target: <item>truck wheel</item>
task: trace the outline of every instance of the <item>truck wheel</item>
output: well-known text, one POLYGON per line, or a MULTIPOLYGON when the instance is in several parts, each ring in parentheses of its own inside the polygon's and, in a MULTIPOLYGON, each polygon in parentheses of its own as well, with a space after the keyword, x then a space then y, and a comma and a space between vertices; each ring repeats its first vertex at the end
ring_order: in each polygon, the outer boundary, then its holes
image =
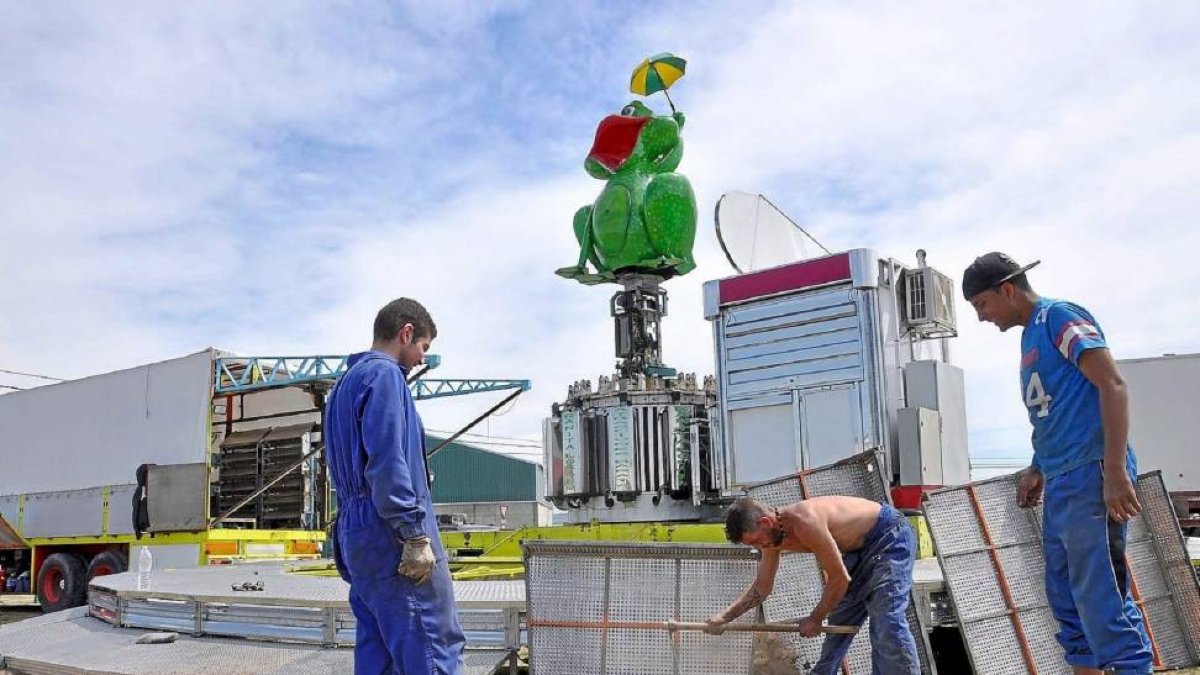
POLYGON ((40 604, 44 612, 54 612, 83 604, 86 598, 87 576, 86 568, 81 557, 71 553, 56 553, 47 557, 38 573, 37 582, 37 592, 40 604))
POLYGON ((125 555, 119 551, 111 549, 102 552, 93 557, 87 568, 87 579, 89 582, 96 577, 103 576, 125 572, 127 569, 127 561, 125 555))

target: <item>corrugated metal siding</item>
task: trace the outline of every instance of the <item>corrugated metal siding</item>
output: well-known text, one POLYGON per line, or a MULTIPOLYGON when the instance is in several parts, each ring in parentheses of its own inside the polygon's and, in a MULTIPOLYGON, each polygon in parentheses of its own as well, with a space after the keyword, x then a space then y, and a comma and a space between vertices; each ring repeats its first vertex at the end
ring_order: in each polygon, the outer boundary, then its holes
MULTIPOLYGON (((541 500, 537 475, 538 465, 456 443, 452 443, 430 459, 430 470, 434 474, 433 497, 435 503, 528 501, 541 500)), ((431 449, 442 443, 441 439, 426 437, 426 447, 431 449)))

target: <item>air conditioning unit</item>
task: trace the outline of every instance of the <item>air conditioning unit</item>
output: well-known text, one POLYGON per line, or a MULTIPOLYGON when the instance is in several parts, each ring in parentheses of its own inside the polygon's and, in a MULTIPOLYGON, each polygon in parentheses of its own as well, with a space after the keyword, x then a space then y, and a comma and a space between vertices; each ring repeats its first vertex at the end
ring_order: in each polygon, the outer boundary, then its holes
POLYGON ((904 329, 910 333, 917 333, 927 337, 951 337, 957 335, 954 295, 956 286, 949 277, 930 267, 923 266, 916 269, 903 270, 904 282, 902 287, 904 312, 904 329))

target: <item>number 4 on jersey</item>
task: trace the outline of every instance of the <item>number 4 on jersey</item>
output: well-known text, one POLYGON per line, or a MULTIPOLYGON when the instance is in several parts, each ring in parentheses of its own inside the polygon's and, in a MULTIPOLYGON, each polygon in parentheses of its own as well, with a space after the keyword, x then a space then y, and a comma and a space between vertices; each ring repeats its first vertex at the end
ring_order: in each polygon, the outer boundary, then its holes
POLYGON ((1046 393, 1041 381, 1039 373, 1034 370, 1029 380, 1025 394, 1025 403, 1029 408, 1038 407, 1037 417, 1042 418, 1048 416, 1050 411, 1050 404, 1053 398, 1046 393))

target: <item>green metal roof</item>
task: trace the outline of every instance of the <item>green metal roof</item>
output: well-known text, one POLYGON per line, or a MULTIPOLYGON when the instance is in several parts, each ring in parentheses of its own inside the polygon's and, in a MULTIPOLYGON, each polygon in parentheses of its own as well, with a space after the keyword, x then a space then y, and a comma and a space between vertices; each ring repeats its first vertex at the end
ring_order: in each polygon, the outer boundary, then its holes
MULTIPOLYGON (((539 465, 531 462, 455 441, 430 458, 430 471, 434 474, 433 499, 435 503, 486 502, 510 502, 543 500, 539 465)), ((441 444, 444 439, 426 436, 426 447, 431 450, 441 444)))

